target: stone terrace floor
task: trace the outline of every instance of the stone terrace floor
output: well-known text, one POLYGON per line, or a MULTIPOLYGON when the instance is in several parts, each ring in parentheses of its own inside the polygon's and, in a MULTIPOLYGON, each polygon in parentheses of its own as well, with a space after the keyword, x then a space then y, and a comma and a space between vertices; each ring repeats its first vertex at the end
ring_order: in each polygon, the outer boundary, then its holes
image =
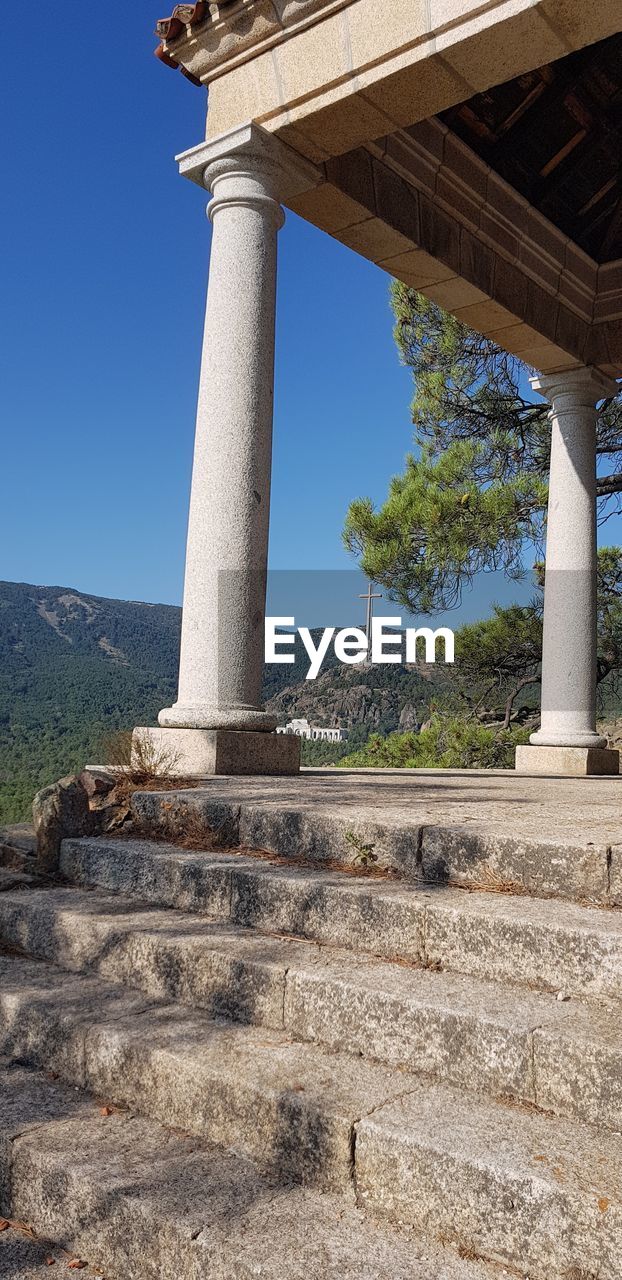
POLYGON ((551 838, 574 844, 622 844, 622 777, 567 778, 517 775, 513 771, 445 770, 352 770, 327 768, 302 770, 298 777, 213 777, 199 784, 206 795, 228 803, 262 804, 335 816, 336 811, 346 817, 349 811, 359 820, 398 826, 415 823, 439 826, 469 826, 473 831, 528 839, 551 838))

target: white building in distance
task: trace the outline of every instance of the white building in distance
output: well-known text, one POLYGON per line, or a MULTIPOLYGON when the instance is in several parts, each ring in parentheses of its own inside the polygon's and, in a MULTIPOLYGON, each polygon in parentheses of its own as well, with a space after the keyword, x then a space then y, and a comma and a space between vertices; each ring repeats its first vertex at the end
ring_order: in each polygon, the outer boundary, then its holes
POLYGON ((346 731, 338 727, 332 728, 327 728, 310 725, 306 718, 295 718, 282 727, 277 727, 276 733, 293 735, 310 740, 321 740, 333 742, 343 742, 347 740, 348 735, 346 731))

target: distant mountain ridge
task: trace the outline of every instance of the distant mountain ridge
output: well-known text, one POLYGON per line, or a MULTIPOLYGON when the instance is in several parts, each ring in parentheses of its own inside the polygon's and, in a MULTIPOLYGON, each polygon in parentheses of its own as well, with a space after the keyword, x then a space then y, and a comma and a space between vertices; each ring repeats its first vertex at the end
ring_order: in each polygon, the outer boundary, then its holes
POLYGON ((180 610, 174 607, 104 599, 66 588, 0 582, 0 821, 13 820, 27 814, 34 791, 51 780, 78 767, 101 751, 101 741, 107 732, 155 718, 159 709, 174 699, 179 645, 180 610))
MULTIPOLYGON (((0 582, 0 822, 15 821, 27 815, 33 795, 39 787, 101 755, 102 739, 110 732, 142 723, 155 723, 158 711, 176 697, 181 610, 173 606, 101 598, 64 587, 0 582)), ((326 725, 338 723, 352 732, 353 742, 363 741, 371 731, 414 727, 426 715, 437 677, 424 668, 340 666, 331 651, 316 682, 304 680, 309 661, 298 639, 294 663, 267 667, 264 694, 282 723, 297 715, 305 715, 313 722, 326 725)))

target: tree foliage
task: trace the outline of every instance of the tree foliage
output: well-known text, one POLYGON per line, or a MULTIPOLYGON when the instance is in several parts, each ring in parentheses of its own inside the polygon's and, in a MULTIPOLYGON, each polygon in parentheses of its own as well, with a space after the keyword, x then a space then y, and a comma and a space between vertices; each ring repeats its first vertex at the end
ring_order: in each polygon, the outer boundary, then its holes
POLYGON ((466 720, 462 717, 436 713, 429 726, 416 733, 393 733, 384 738, 376 734, 372 735, 364 747, 348 755, 339 762, 341 767, 406 768, 509 768, 513 766, 516 745, 528 742, 529 731, 515 727, 505 730, 492 729, 477 722, 466 720))
MULTIPOLYGON (((412 409, 415 451, 407 456, 404 473, 391 479, 388 496, 378 511, 368 497, 354 500, 348 511, 343 534, 345 545, 358 559, 364 572, 413 613, 430 612, 458 605, 463 588, 480 572, 502 570, 511 577, 522 574, 527 544, 541 556, 544 540, 550 444, 548 408, 544 400, 534 404, 528 393, 527 368, 495 343, 471 330, 403 283, 394 281, 391 298, 395 317, 395 338, 402 363, 412 370, 415 387, 412 409)), ((600 408, 598 433, 599 473, 598 492, 601 519, 619 508, 622 485, 622 394, 600 408)))
MULTIPOLYGON (((481 721, 499 723, 507 729, 514 720, 523 718, 533 709, 536 689, 540 679, 542 636, 544 564, 537 564, 533 598, 527 605, 495 606, 490 618, 460 627, 455 636, 455 665, 449 669, 447 707, 481 721), (522 704, 517 707, 518 695, 523 695, 522 704)), ((615 693, 622 665, 622 551, 617 546, 599 549, 597 567, 597 678, 599 686, 607 681, 601 697, 602 709, 610 704, 615 693)))

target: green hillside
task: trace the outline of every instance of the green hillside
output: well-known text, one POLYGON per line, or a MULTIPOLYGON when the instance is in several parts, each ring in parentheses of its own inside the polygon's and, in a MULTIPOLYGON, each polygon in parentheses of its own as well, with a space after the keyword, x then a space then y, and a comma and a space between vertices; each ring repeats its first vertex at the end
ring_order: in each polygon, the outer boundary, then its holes
MULTIPOLYGON (((181 612, 175 607, 105 599, 60 587, 45 587, 0 582, 0 823, 27 818, 33 795, 41 786, 102 757, 102 740, 113 731, 156 722, 157 712, 175 699, 181 612)), ((307 763, 335 762, 346 750, 363 743, 371 731, 386 733, 399 728, 412 729, 426 717, 439 674, 399 667, 342 667, 330 650, 317 681, 305 681, 308 659, 298 638, 294 663, 266 667, 265 698, 282 724, 294 716, 307 716, 311 722, 322 725, 340 724, 350 732, 349 748, 311 742, 303 747, 307 763)))
POLYGON ((0 583, 0 821, 11 821, 27 816, 34 791, 48 782, 98 756, 103 736, 114 729, 154 721, 158 710, 174 698, 180 623, 180 609, 92 597, 66 588, 0 583))

